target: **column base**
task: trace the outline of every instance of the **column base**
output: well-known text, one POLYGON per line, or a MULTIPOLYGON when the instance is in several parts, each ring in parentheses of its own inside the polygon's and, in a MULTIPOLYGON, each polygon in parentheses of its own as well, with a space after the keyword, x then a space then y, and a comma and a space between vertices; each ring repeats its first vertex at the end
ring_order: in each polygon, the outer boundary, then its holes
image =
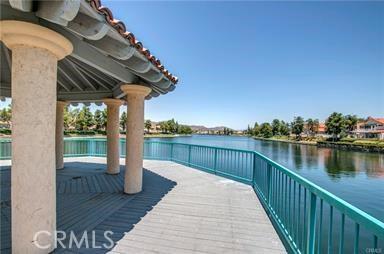
POLYGON ((109 175, 118 175, 121 173, 119 172, 112 172, 106 171, 105 173, 109 175))
POLYGON ((131 193, 128 193, 124 191, 123 193, 126 195, 135 195, 140 193, 144 190, 142 188, 140 191, 131 193))

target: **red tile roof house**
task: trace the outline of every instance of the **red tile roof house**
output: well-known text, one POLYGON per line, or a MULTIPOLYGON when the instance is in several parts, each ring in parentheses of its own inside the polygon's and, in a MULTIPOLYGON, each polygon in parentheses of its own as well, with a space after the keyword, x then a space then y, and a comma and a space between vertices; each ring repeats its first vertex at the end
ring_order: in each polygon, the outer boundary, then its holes
MULTIPOLYGON (((315 136, 322 137, 330 137, 330 135, 326 133, 326 128, 325 123, 319 123, 318 129, 316 131, 315 136)), ((310 135, 307 124, 305 122, 304 127, 304 135, 306 136, 310 136, 310 135)))
POLYGON ((325 123, 319 123, 318 131, 317 132, 316 136, 322 137, 324 138, 328 138, 332 136, 326 133, 327 129, 325 123))
POLYGON ((357 126, 356 130, 352 131, 357 137, 362 138, 371 138, 384 139, 384 118, 377 118, 369 117, 366 121, 358 123, 357 126))

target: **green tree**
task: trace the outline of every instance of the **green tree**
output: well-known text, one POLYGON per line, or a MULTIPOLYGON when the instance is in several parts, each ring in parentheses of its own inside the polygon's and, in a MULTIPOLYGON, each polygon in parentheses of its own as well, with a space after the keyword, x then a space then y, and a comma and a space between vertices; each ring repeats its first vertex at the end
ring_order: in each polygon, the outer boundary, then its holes
POLYGON ((268 123, 262 123, 260 126, 260 135, 265 138, 269 138, 273 136, 272 128, 270 124, 268 123))
POLYGON ((180 125, 179 132, 179 134, 192 134, 192 130, 191 127, 184 125, 180 125))
POLYGON ((99 130, 104 130, 106 128, 107 120, 107 115, 106 110, 102 110, 104 111, 98 109, 98 110, 95 111, 94 116, 94 121, 96 125, 96 129, 99 130))
POLYGON ((233 134, 233 130, 229 128, 225 127, 223 129, 223 135, 232 135, 233 134))
POLYGON ((258 123, 256 121, 253 128, 253 135, 255 136, 259 136, 260 134, 260 127, 258 123))
POLYGON ((12 116, 12 112, 11 105, 7 105, 9 106, 4 108, 0 111, 0 120, 7 123, 8 124, 10 124, 12 116))
POLYGON ((79 130, 88 130, 93 126, 95 122, 94 121, 93 115, 88 106, 82 106, 84 107, 80 110, 76 120, 76 129, 79 130))
POLYGON ((75 109, 69 111, 69 117, 68 119, 69 123, 68 124, 70 125, 68 126, 76 129, 76 122, 79 115, 80 110, 79 108, 75 108, 75 109))
POLYGON ((289 123, 285 123, 284 121, 281 121, 280 126, 280 131, 281 135, 286 136, 288 136, 290 133, 289 123))
POLYGON ((306 120, 306 130, 309 135, 313 136, 318 132, 319 126, 319 121, 318 119, 314 119, 310 118, 306 120))
POLYGON ((356 126, 358 121, 358 117, 355 115, 347 115, 343 118, 345 118, 345 122, 346 130, 349 132, 351 132, 356 129, 356 126))
POLYGON ((173 134, 178 132, 178 130, 179 124, 173 119, 167 121, 167 126, 166 124, 167 129, 166 132, 169 133, 173 133, 173 134))
POLYGON ((347 127, 346 122, 346 120, 341 113, 334 112, 327 118, 325 123, 327 131, 328 134, 332 135, 333 141, 336 141, 342 134, 346 132, 347 127))
POLYGON ((146 120, 144 124, 145 128, 147 131, 149 133, 152 126, 152 124, 151 120, 147 119, 149 120, 146 120))
POLYGON ((176 120, 174 128, 174 133, 179 133, 180 131, 180 126, 178 122, 176 120))
POLYGON ((280 135, 280 131, 281 125, 280 121, 278 119, 274 119, 272 122, 272 130, 273 136, 276 136, 280 135))
POLYGON ((305 123, 305 131, 310 135, 314 134, 313 133, 313 120, 314 119, 310 118, 306 120, 305 123))
POLYGON ((303 131, 304 127, 304 119, 302 117, 298 116, 299 117, 294 117, 294 121, 291 123, 292 133, 294 133, 296 135, 296 139, 300 140, 301 139, 301 135, 303 131))
POLYGON ((160 123, 160 128, 162 133, 168 133, 169 127, 168 128, 168 123, 167 121, 163 121, 161 122, 160 123))
POLYGON ((247 135, 252 136, 253 136, 253 128, 249 127, 251 126, 249 124, 246 131, 245 131, 247 135))
POLYGON ((126 129, 127 114, 124 110, 120 117, 120 126, 123 131, 127 130, 126 129))

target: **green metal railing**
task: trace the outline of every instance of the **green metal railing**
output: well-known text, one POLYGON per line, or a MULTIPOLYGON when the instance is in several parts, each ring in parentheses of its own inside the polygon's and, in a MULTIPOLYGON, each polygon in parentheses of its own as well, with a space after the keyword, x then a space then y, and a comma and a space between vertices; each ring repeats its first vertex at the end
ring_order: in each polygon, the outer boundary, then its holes
MULTIPOLYGON (((189 144, 149 141, 144 142, 144 159, 168 160, 232 179, 252 186, 264 207, 287 249, 291 253, 382 253, 384 249, 384 223, 348 203, 295 173, 257 152, 251 151, 189 144)), ((106 140, 95 138, 67 138, 64 151, 66 157, 81 156, 106 156, 106 140)), ((10 140, 0 142, 0 159, 9 159, 11 155, 11 149, 10 140)), ((121 157, 126 156, 125 140, 121 138, 121 157)))

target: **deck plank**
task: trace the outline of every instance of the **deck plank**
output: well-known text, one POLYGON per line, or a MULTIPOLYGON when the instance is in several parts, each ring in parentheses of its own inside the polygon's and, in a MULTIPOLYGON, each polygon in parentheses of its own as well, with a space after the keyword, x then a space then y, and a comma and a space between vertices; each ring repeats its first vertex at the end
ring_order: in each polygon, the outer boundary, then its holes
MULTIPOLYGON (((108 230, 113 231, 112 239, 115 243, 112 248, 87 249, 83 248, 56 248, 55 253, 213 253, 287 253, 255 194, 250 186, 190 168, 173 162, 163 161, 144 161, 143 191, 134 195, 123 194, 124 176, 124 166, 121 167, 121 173, 117 175, 105 175, 106 166, 104 158, 66 158, 65 169, 57 171, 57 220, 58 230, 64 230, 68 235, 72 230, 78 238, 86 231, 94 233, 95 243, 101 246, 107 243, 103 233, 108 230)), ((11 253, 10 224, 10 169, 1 169, 1 176, 1 238, 1 253, 11 253)), ((88 233, 87 240, 91 243, 94 236, 88 233)))

